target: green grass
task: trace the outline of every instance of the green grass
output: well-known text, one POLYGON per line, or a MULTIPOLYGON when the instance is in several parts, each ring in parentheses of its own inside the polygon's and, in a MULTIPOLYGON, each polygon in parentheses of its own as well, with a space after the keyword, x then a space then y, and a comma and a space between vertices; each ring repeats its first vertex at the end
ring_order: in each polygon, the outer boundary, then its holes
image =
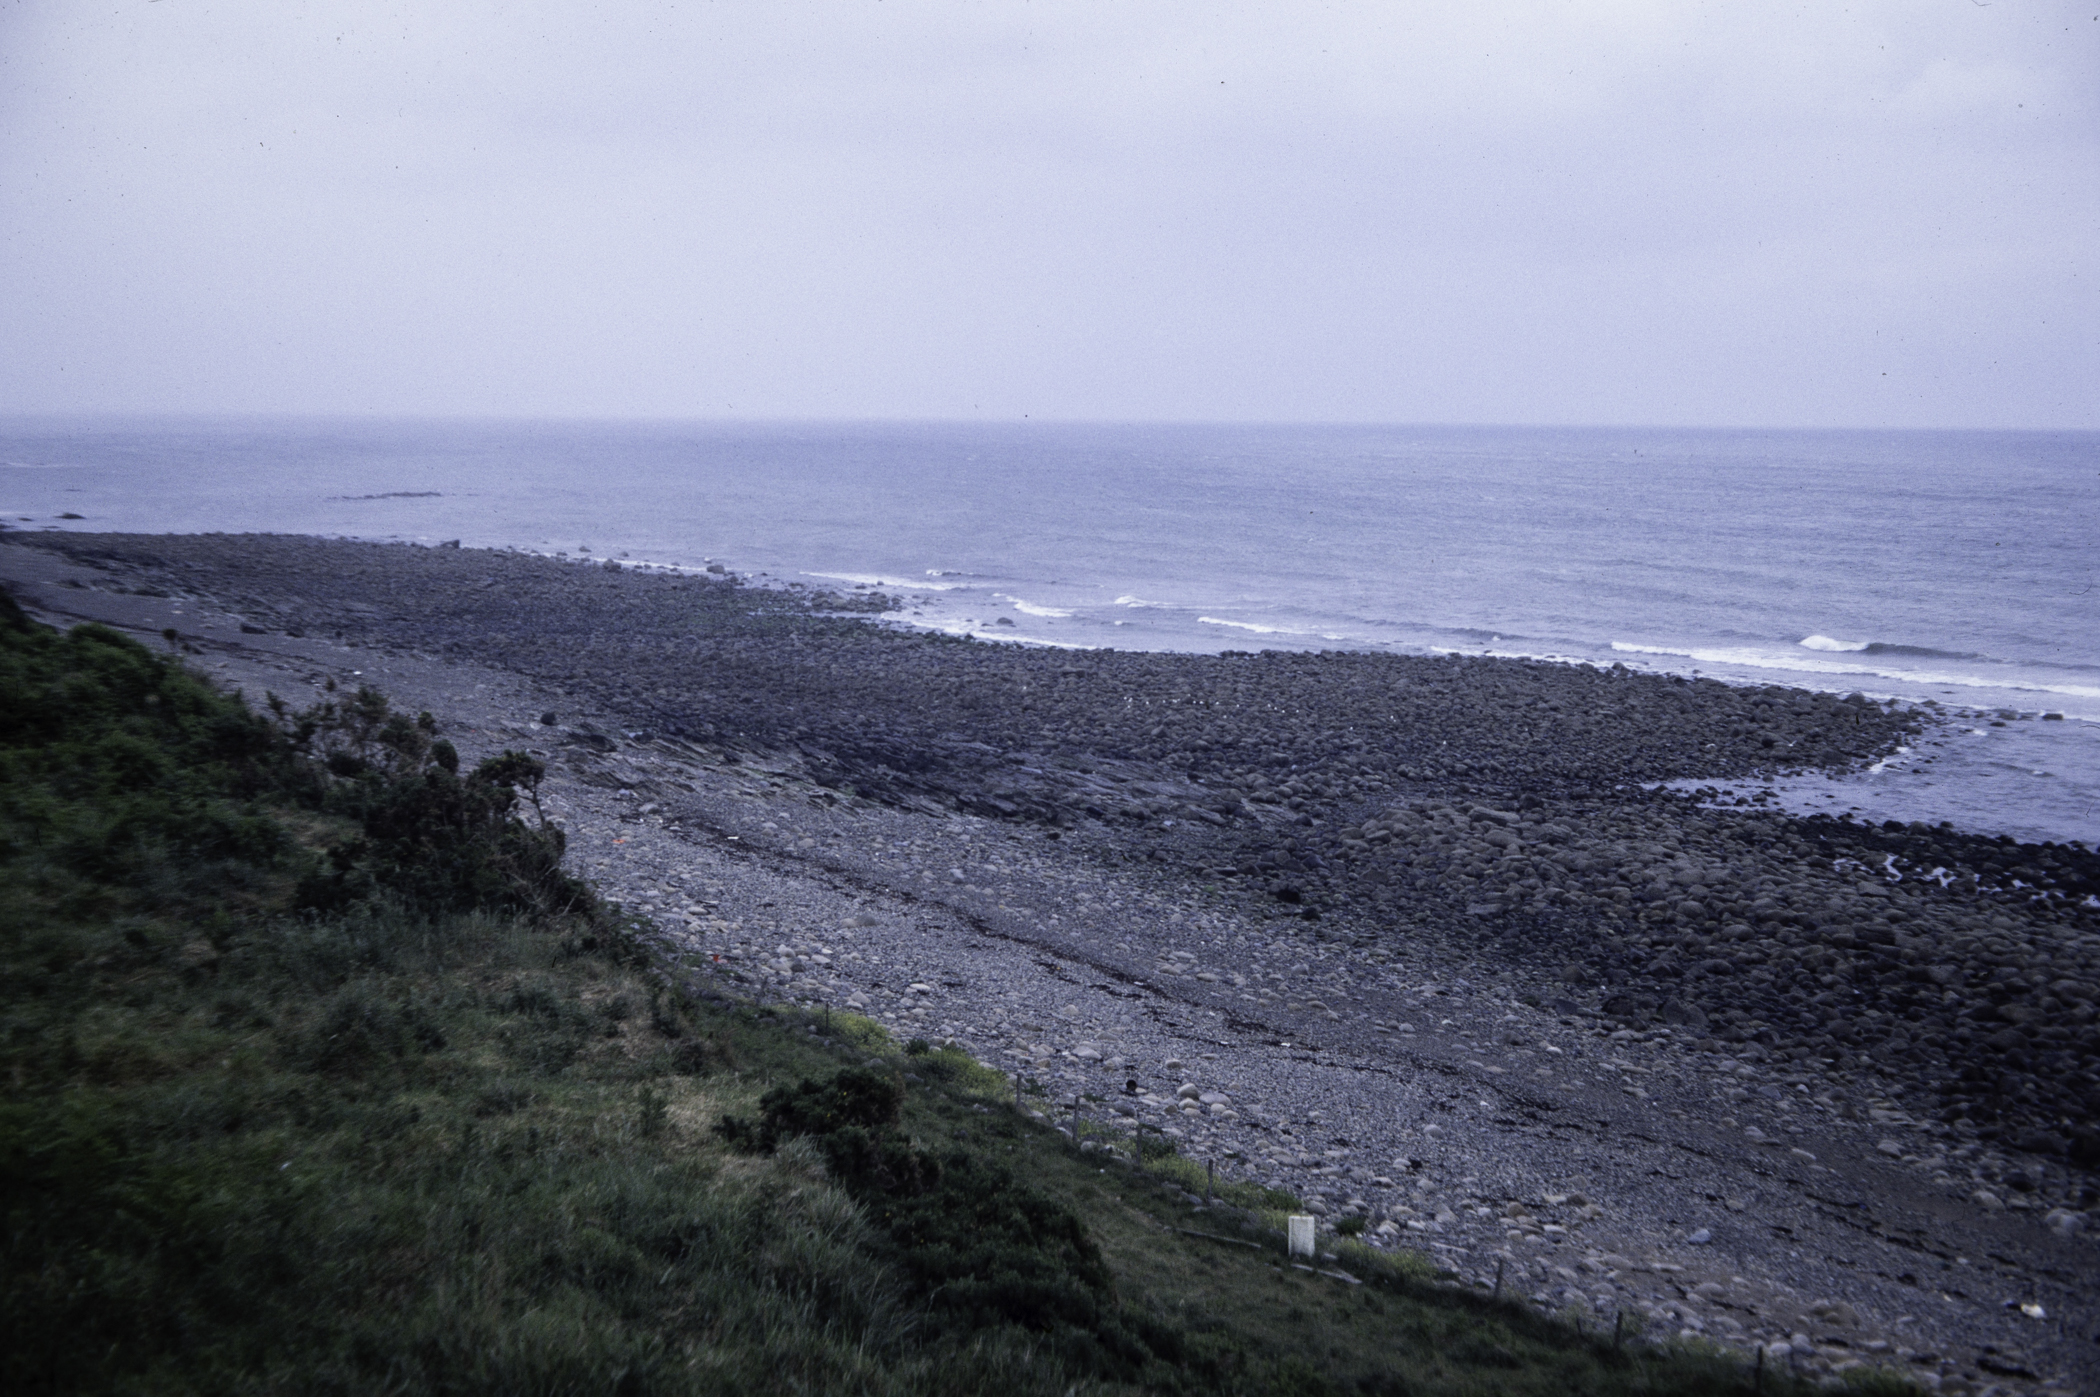
POLYGON ((160 656, 94 627, 61 637, 0 610, 0 1128, 0 1386, 21 1393, 1477 1393, 1736 1393, 1748 1390, 1740 1362, 1709 1352, 1625 1345, 1441 1281, 1422 1258, 1336 1243, 1356 1286, 1289 1265, 1277 1229, 1293 1199, 1237 1182, 1219 1188, 1227 1208, 1191 1210, 1203 1171, 1170 1150, 1081 1122, 1089 1152, 1014 1107, 1013 1081, 955 1051, 897 1042, 866 1018, 704 1004, 674 992, 605 910, 552 864, 560 846, 514 805, 530 765, 462 776, 435 731, 359 694, 330 712, 257 719, 160 656))

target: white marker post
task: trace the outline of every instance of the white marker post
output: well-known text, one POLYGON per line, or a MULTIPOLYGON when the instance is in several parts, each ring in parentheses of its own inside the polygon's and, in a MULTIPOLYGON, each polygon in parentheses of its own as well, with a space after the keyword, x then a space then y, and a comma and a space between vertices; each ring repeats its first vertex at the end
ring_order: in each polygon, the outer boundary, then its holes
POLYGON ((1315 1218, 1309 1215, 1290 1215, 1288 1219, 1288 1253, 1291 1258, 1303 1257, 1310 1259, 1315 1255, 1315 1218))

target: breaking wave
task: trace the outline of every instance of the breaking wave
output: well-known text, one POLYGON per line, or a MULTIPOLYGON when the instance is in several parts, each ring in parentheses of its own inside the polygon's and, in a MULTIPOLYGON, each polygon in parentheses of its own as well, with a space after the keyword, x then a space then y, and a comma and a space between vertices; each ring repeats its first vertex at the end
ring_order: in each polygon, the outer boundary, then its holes
POLYGON ((1045 618, 1068 618, 1074 614, 1071 609, 1046 606, 1015 598, 1009 598, 1015 610, 1027 615, 1045 618))
POLYGON ((898 578, 876 574, 853 574, 829 572, 803 572, 803 576, 847 582, 852 584, 918 591, 940 591, 953 590, 962 584, 929 582, 898 578))
MULTIPOLYGON (((1738 647, 1667 646, 1612 641, 1610 649, 1618 653, 1685 659, 1703 664, 1786 671, 1823 676, 1865 676, 1908 684, 2045 693, 2075 698, 2100 699, 2100 685, 2045 682, 2025 675, 1981 675, 1943 669, 1912 668, 1872 663, 1870 657, 1918 653, 1914 650, 1862 648, 1841 653, 1863 659, 1818 659, 1801 655, 1738 647)), ((1925 653, 1934 658, 1959 660, 1970 657, 1934 651, 1925 653)))

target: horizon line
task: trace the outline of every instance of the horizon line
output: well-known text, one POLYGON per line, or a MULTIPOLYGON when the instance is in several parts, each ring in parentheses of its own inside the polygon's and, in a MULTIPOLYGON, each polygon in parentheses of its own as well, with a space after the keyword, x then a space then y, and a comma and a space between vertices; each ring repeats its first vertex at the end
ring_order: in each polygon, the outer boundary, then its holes
POLYGON ((1845 433, 1925 434, 1932 433, 2100 435, 2100 426, 2040 426, 1877 424, 1784 424, 1666 421, 1589 421, 1332 418, 1251 418, 1042 416, 832 415, 661 413, 640 414, 342 410, 85 408, 47 409, 0 408, 0 423, 148 421, 322 423, 540 424, 554 426, 620 425, 681 425, 719 427, 1085 427, 1108 428, 1546 431, 1845 433))

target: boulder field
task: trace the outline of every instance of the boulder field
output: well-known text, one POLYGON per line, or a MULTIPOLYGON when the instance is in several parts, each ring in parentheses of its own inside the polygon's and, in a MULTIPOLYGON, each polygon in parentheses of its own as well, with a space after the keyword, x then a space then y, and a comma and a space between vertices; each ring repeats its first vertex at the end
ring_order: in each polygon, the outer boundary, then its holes
MULTIPOLYGON (((1989 833, 1796 817, 1750 799, 1719 808, 1653 788, 1672 779, 1748 780, 1794 768, 1842 769, 1886 753, 1940 717, 1929 707, 1540 662, 1341 653, 1179 654, 1050 651, 917 633, 880 621, 892 598, 486 551, 282 537, 43 535, 14 538, 93 569, 103 590, 210 599, 251 629, 479 662, 521 673, 617 715, 629 732, 736 758, 770 760, 846 797, 1051 828, 1113 832, 1122 854, 1218 886, 1363 946, 1403 938, 1509 964, 1543 1006, 1717 1040, 1744 1056, 1873 1070, 1900 1083, 1913 1108, 2075 1168, 2100 1165, 2100 858, 2079 845, 2019 844, 1989 833)), ((614 744, 619 731, 574 739, 614 744)))

